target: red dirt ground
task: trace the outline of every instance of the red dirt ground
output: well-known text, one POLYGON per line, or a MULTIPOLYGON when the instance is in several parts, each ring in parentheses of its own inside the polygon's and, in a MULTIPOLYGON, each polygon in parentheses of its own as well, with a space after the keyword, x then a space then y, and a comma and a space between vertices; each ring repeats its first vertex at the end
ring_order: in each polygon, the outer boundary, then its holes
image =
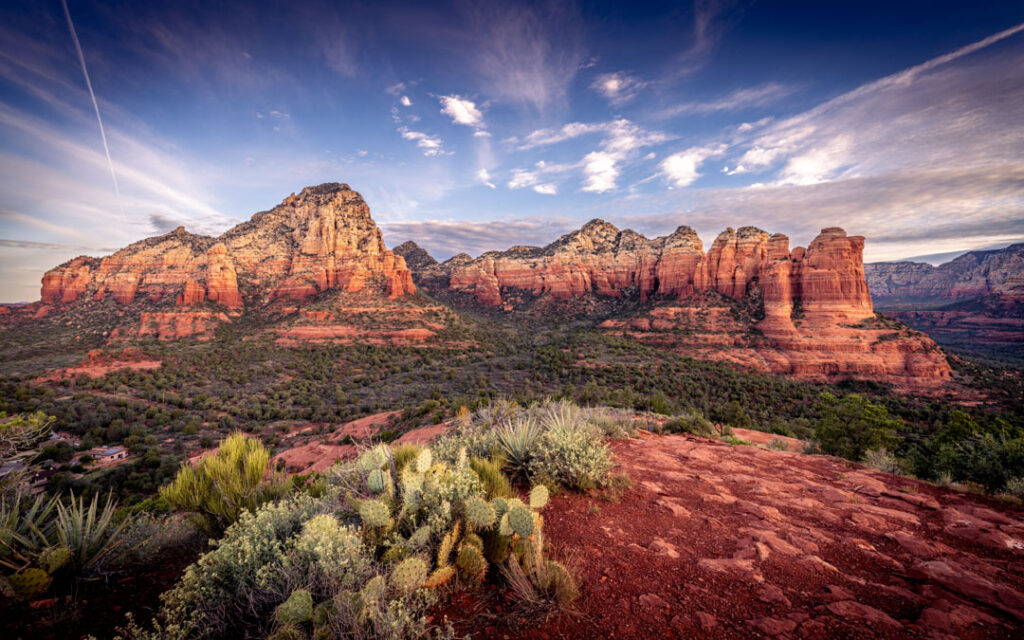
POLYGON ((357 446, 350 444, 339 444, 347 435, 357 440, 368 438, 390 424, 392 419, 400 412, 385 412, 368 416, 346 423, 334 431, 329 437, 327 442, 312 440, 285 450, 275 456, 271 461, 272 468, 276 467, 278 461, 283 460, 287 468, 297 472, 324 471, 338 461, 354 458, 357 452, 357 446))
POLYGON ((553 557, 566 559, 582 581, 577 615, 559 615, 539 624, 537 615, 473 613, 471 594, 456 596, 464 605, 445 609, 462 617, 455 628, 480 638, 907 638, 1021 638, 1024 628, 1024 512, 832 458, 724 444, 693 437, 645 435, 639 439, 612 443, 621 472, 633 480, 620 499, 563 493, 544 511, 546 539, 553 557))

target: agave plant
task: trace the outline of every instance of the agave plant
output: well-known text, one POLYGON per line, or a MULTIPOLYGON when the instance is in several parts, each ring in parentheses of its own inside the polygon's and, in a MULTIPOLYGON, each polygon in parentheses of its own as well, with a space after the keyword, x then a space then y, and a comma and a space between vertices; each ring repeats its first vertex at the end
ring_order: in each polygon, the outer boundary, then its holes
POLYGON ((22 569, 30 564, 33 558, 49 546, 52 534, 53 522, 51 517, 58 504, 58 498, 48 498, 41 493, 23 510, 21 496, 11 502, 0 502, 0 565, 15 571, 22 569))
POLYGON ((112 553, 123 541, 122 534, 128 524, 128 519, 117 525, 112 521, 117 505, 109 495, 101 511, 99 496, 94 496, 87 507, 83 498, 72 495, 67 506, 62 503, 57 503, 57 513, 54 521, 56 537, 59 543, 71 551, 70 563, 76 570, 81 571, 92 569, 105 557, 112 553))
POLYGON ((527 475, 529 462, 533 455, 537 441, 543 432, 543 428, 534 419, 521 417, 507 422, 497 430, 497 439, 500 446, 514 475, 527 475))

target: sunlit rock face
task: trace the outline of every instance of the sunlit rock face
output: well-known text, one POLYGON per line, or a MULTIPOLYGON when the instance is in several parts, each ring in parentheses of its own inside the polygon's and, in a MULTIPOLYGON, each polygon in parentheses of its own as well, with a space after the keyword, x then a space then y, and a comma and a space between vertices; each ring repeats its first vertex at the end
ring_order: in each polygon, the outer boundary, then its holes
POLYGON ((171 302, 181 308, 210 303, 237 310, 249 304, 262 305, 281 299, 304 301, 333 288, 351 292, 373 289, 392 299, 416 291, 403 258, 388 250, 363 198, 345 184, 327 183, 290 196, 272 210, 256 214, 252 219, 215 238, 188 233, 182 226, 169 234, 137 242, 105 258, 78 257, 44 274, 41 295, 45 304, 66 305, 89 299, 100 301, 109 297, 126 306, 138 301, 171 302))
POLYGON ((415 275, 421 286, 436 294, 454 294, 453 302, 469 300, 481 307, 536 314, 549 301, 615 300, 617 313, 600 324, 601 328, 695 355, 810 379, 866 378, 891 381, 905 387, 939 386, 951 377, 944 355, 928 337, 876 320, 863 266, 864 237, 847 235, 841 228, 826 228, 806 247, 789 248, 789 238, 752 227, 724 230, 705 252, 701 240, 690 227, 682 226, 670 235, 652 239, 597 219, 545 247, 514 247, 504 252, 488 252, 473 260, 464 255, 442 264, 424 262, 415 275))

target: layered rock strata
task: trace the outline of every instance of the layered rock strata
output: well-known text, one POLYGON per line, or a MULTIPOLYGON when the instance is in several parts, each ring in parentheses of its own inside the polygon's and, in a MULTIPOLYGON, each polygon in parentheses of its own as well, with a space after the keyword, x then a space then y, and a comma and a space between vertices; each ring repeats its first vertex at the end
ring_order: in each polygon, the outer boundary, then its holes
POLYGON ((185 308, 210 303, 237 310, 249 304, 262 305, 284 299, 302 302, 334 288, 351 293, 373 288, 392 299, 416 291, 404 259, 388 250, 363 198, 346 184, 328 183, 293 194, 272 210, 260 213, 217 238, 191 234, 181 227, 168 234, 138 242, 104 258, 78 257, 43 275, 41 301, 50 305, 68 305, 89 299, 96 301, 112 298, 124 306, 142 300, 185 308))

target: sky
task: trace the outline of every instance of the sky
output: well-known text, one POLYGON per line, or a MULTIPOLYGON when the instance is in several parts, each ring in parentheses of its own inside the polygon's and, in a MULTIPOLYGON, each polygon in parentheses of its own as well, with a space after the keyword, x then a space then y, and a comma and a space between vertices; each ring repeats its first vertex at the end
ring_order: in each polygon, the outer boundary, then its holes
POLYGON ((42 272, 79 254, 100 255, 183 224, 192 232, 216 235, 309 185, 345 181, 364 196, 390 247, 412 238, 439 259, 522 244, 543 245, 597 217, 652 237, 686 224, 696 228, 706 247, 724 228, 750 225, 790 235, 791 246, 806 245, 823 227, 838 226, 867 238, 866 261, 935 255, 1024 241, 1024 3, 980 0, 969 3, 926 0, 835 2, 708 0, 665 2, 254 2, 5 0, 0 7, 0 303, 37 300, 42 272))

